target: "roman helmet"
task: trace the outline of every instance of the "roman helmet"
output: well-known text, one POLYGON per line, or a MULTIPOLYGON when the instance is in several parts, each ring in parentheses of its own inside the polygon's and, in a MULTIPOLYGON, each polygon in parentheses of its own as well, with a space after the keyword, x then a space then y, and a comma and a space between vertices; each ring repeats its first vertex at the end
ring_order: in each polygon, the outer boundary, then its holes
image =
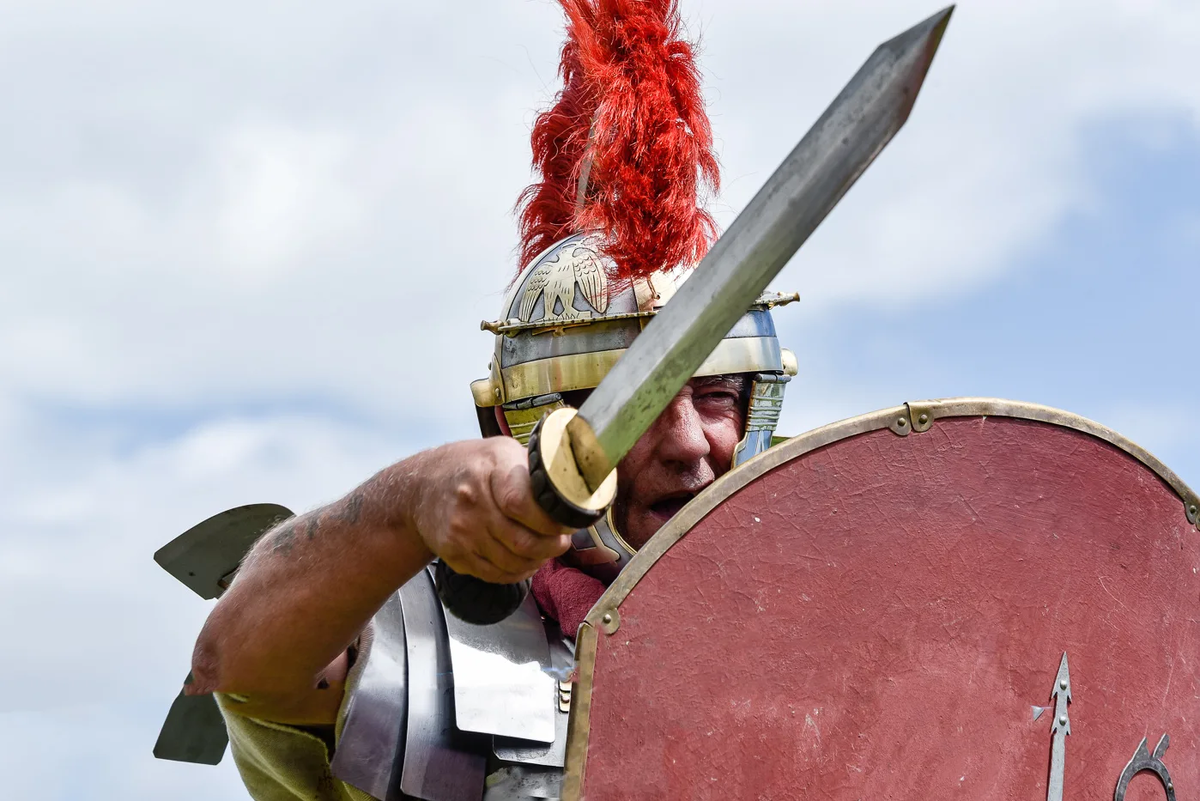
MULTIPOLYGON (((471 384, 483 435, 507 434, 525 444, 537 420, 581 392, 595 388, 645 326, 695 268, 716 236, 716 224, 702 206, 702 191, 718 189, 718 170, 691 45, 679 37, 681 26, 676 0, 560 0, 567 14, 567 38, 559 70, 565 84, 551 108, 538 116, 532 134, 534 165, 542 177, 520 197, 522 268, 506 295, 498 319, 480 325, 496 336, 489 376, 471 384)), ((795 357, 780 346, 769 310, 798 298, 770 292, 757 299, 695 375, 746 374, 750 378, 745 430, 732 460, 735 467, 771 446, 787 382, 797 371, 795 357)), ((611 512, 597 524, 575 534, 574 548, 563 558, 604 581, 611 581, 635 553, 614 525, 611 512)))

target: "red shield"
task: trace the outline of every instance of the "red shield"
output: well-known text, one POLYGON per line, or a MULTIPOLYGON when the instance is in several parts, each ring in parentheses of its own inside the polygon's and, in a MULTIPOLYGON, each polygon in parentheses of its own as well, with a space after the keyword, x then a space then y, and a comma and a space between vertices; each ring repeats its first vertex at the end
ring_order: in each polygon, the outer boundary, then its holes
POLYGON ((724 477, 652 539, 600 601, 580 632, 565 799, 1030 799, 1135 799, 1200 798, 1200 543, 1195 496, 1154 457, 1105 428, 1060 411, 1004 401, 962 400, 906 405, 829 426, 789 441, 724 477))

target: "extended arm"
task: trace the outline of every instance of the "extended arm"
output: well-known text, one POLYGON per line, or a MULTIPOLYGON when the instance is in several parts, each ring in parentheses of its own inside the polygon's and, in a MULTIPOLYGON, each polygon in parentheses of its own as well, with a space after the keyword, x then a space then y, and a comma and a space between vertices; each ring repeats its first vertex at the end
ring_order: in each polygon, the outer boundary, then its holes
POLYGON ((510 438, 454 443, 427 451, 384 469, 341 500, 285 522, 263 536, 248 555, 231 586, 208 617, 194 650, 192 693, 223 692, 246 698, 244 714, 286 723, 317 725, 333 722, 342 697, 341 684, 346 674, 346 651, 386 599, 437 555, 459 572, 505 583, 522 580, 569 546, 569 536, 532 501, 525 450, 510 438))

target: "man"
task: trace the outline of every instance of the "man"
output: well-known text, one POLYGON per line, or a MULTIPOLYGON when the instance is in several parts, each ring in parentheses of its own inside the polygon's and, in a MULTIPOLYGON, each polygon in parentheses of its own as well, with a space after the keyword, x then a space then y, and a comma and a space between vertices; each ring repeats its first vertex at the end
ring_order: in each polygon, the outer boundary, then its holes
MULTIPOLYGON (((471 386, 485 438, 439 446, 389 466, 333 504, 286 521, 259 539, 207 621, 195 647, 190 694, 218 693, 230 732, 235 758, 252 795, 257 799, 366 798, 354 776, 335 776, 330 759, 362 729, 346 722, 348 702, 375 703, 357 679, 369 668, 374 616, 436 557, 455 571, 498 584, 534 579, 534 593, 548 624, 570 639, 591 604, 640 547, 692 498, 733 466, 768 448, 794 360, 779 347, 768 310, 778 297, 753 306, 619 465, 617 499, 606 518, 582 531, 567 531, 548 517, 532 498, 525 443, 535 422, 553 408, 580 404, 689 273, 713 237, 716 227, 697 201, 703 184, 716 188, 716 165, 689 45, 677 39, 679 16, 673 0, 563 0, 569 23, 562 68, 565 86, 554 107, 539 117, 533 132, 535 163, 544 178, 522 198, 523 265, 496 322, 484 325, 497 336, 490 376, 471 386)), ((526 797, 498 794, 499 748, 489 759, 489 798, 526 797)), ((404 797, 375 789, 376 797, 404 797)))
MULTIPOLYGON (((285 522, 262 538, 244 562, 236 580, 209 617, 195 649, 193 692, 230 692, 248 695, 240 713, 283 723, 317 725, 334 723, 347 667, 346 650, 386 598, 437 556, 459 571, 501 584, 529 579, 545 562, 569 550, 571 533, 549 519, 531 498, 527 452, 514 438, 496 437, 445 445, 420 453, 381 471, 343 499, 285 522)), ((622 518, 629 523, 628 544, 638 548, 685 503, 728 469, 744 424, 744 378, 738 375, 693 379, 620 465, 622 518)))

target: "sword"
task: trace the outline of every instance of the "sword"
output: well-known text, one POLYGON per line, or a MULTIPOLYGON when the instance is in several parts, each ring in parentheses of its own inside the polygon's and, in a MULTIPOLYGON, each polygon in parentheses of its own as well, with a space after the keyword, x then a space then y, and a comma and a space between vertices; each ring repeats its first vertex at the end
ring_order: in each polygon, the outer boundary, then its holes
MULTIPOLYGON (((542 419, 529 442, 531 477, 535 498, 557 522, 581 529, 597 520, 616 496, 616 465, 645 432, 720 341, 906 122, 954 9, 952 5, 878 47, 682 285, 578 410, 561 408, 542 419)), ((522 585, 494 585, 454 573, 440 561, 437 570, 438 590, 448 610, 469 622, 495 622, 515 610, 524 596, 522 585)))

